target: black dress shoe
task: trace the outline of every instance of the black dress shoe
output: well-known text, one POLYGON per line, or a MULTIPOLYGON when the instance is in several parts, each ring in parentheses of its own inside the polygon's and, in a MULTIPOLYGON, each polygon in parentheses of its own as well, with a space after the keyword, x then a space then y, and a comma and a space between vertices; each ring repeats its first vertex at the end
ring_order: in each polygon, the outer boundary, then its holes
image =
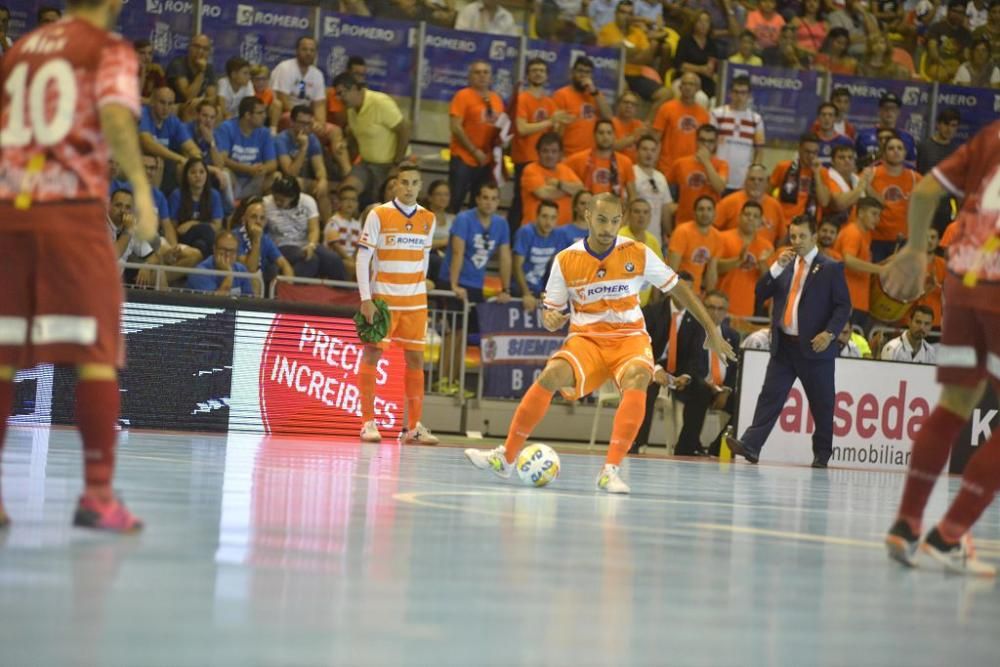
POLYGON ((826 461, 822 461, 815 457, 811 465, 812 468, 821 469, 825 469, 829 466, 826 461))
POLYGON ((756 454, 748 451, 740 440, 734 437, 728 437, 726 441, 729 448, 735 456, 743 456, 750 464, 757 464, 759 460, 759 456, 756 454))

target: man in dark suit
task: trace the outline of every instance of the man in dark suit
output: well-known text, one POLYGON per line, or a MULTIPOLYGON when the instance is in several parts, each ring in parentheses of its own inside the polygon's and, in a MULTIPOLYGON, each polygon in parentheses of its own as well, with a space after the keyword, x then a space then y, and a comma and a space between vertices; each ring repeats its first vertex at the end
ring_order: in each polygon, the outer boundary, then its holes
MULTIPOLYGON (((650 304, 642 309, 647 331, 651 339, 651 345, 654 359, 658 360, 659 368, 670 368, 668 353, 672 340, 671 332, 677 332, 686 310, 670 297, 650 304)), ((645 416, 635 441, 629 451, 630 455, 641 453, 641 448, 647 446, 655 409, 655 402, 661 386, 681 387, 686 381, 675 377, 672 384, 669 376, 676 376, 676 368, 672 368, 672 373, 655 374, 647 392, 645 416)), ((693 278, 686 270, 677 273, 679 281, 684 281, 690 289, 693 285, 693 278)))
POLYGON ((825 468, 832 453, 832 429, 835 397, 834 366, 838 348, 833 343, 850 316, 851 306, 843 265, 819 253, 816 244, 816 223, 811 217, 799 216, 792 220, 789 230, 790 249, 782 253, 769 272, 760 278, 756 286, 757 300, 773 299, 772 316, 771 356, 756 407, 753 422, 740 439, 729 438, 728 443, 734 454, 741 455, 752 463, 757 463, 761 450, 778 418, 796 378, 802 383, 815 425, 813 437, 814 468, 825 468))
MULTIPOLYGON (((678 330, 678 360, 677 373, 690 376, 691 380, 685 387, 677 392, 677 398, 684 403, 683 425, 674 453, 683 456, 705 456, 710 452, 701 446, 700 436, 708 409, 732 411, 732 399, 737 377, 736 363, 730 363, 705 348, 705 331, 691 315, 686 313, 678 330)), ((725 339, 736 349, 739 345, 739 335, 724 322, 728 318, 729 303, 727 295, 719 291, 711 291, 705 296, 703 301, 707 311, 725 339)))

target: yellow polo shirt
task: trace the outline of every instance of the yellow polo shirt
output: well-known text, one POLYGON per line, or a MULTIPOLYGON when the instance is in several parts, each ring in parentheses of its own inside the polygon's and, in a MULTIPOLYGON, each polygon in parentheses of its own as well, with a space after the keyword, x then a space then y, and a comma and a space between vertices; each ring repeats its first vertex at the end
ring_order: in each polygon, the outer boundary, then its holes
POLYGON ((385 93, 366 89, 364 101, 360 109, 348 109, 348 125, 357 142, 362 161, 378 164, 389 164, 395 160, 397 144, 394 130, 404 118, 393 99, 385 93))
MULTIPOLYGON (((634 24, 626 37, 614 21, 606 25, 600 31, 597 38, 598 46, 620 47, 627 38, 637 49, 641 51, 649 48, 650 43, 645 31, 634 24)), ((638 76, 642 74, 643 65, 625 63, 624 74, 628 76, 638 76)))

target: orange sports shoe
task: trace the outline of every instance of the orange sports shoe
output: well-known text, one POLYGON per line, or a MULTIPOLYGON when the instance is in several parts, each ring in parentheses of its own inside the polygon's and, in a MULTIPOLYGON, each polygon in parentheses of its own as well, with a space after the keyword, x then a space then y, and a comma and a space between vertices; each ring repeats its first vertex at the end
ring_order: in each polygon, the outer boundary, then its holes
POLYGON ((121 533, 134 533, 140 531, 143 527, 143 522, 132 514, 118 497, 110 501, 102 501, 84 493, 79 499, 73 522, 74 526, 121 533))

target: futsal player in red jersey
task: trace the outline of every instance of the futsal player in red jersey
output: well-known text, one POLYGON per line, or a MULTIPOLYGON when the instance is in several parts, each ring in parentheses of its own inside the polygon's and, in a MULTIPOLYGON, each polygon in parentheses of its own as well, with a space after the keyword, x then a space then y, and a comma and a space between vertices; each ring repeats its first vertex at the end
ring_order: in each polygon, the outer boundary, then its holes
MULTIPOLYGON (((157 218, 139 147, 136 120, 140 112, 137 57, 130 43, 109 31, 121 10, 122 0, 67 0, 67 17, 29 33, 7 50, 0 65, 0 265, 3 275, 0 281, 0 448, 12 410, 15 370, 46 362, 77 367, 75 417, 84 447, 85 489, 77 504, 74 525, 120 532, 138 531, 143 525, 114 495, 111 485, 115 460, 116 428, 120 405, 117 369, 123 358, 119 323, 123 293, 106 219, 105 203, 109 186, 109 159, 112 155, 132 184, 137 225, 133 232, 143 241, 157 242, 157 218)), ((0 527, 10 522, 0 502, 0 527)))
POLYGON ((994 430, 988 440, 978 448, 966 465, 959 491, 943 519, 919 542, 922 516, 930 494, 949 457, 954 442, 991 383, 993 392, 1000 390, 1000 232, 1000 121, 995 121, 935 167, 914 189, 908 212, 909 239, 904 249, 890 263, 883 284, 889 294, 908 300, 922 293, 927 265, 927 233, 940 198, 948 193, 962 201, 957 239, 949 249, 948 272, 944 285, 943 333, 938 353, 938 381, 944 385, 938 404, 922 426, 914 444, 898 517, 885 539, 891 557, 907 566, 915 566, 918 549, 956 573, 995 577, 996 568, 977 559, 967 534, 1000 488, 1000 429, 994 430))

